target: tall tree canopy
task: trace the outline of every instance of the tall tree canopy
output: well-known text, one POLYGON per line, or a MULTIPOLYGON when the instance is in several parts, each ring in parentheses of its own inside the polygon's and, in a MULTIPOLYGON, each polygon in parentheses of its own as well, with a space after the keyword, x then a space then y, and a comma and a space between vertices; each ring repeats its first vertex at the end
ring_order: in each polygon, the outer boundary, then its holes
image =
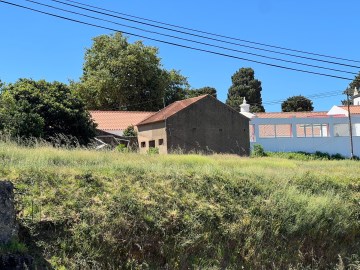
POLYGON ((63 83, 57 82, 50 83, 43 80, 39 81, 35 81, 30 79, 19 79, 16 83, 6 85, 3 90, 0 96, 0 130, 10 133, 13 136, 36 137, 40 137, 48 139, 59 134, 69 135, 77 137, 80 143, 85 144, 95 135, 95 125, 92 121, 89 114, 85 109, 83 101, 70 91, 69 87, 63 83))
POLYGON ((5 85, 1 80, 0 78, 0 93, 1 95, 2 90, 5 85))
POLYGON ((168 104, 177 100, 182 99, 183 93, 188 86, 187 79, 176 70, 166 71, 162 67, 157 48, 144 45, 140 40, 132 44, 120 33, 116 33, 112 35, 102 35, 94 38, 92 47, 86 51, 83 69, 83 74, 79 83, 73 83, 72 85, 86 103, 88 109, 117 110, 157 110, 163 107, 164 101, 168 104))
POLYGON ((204 87, 196 89, 192 89, 187 91, 187 98, 190 98, 199 96, 203 95, 208 94, 216 98, 217 98, 217 91, 216 89, 212 87, 207 86, 205 87, 204 87))
POLYGON ((239 106, 242 104, 244 96, 250 105, 251 103, 250 112, 264 112, 265 110, 262 104, 261 91, 262 91, 261 82, 254 77, 254 70, 251 68, 241 68, 231 77, 232 81, 232 85, 229 89, 227 98, 226 103, 227 104, 235 109, 235 110, 239 110, 239 106))
POLYGON ((189 91, 190 86, 186 77, 182 76, 179 71, 175 70, 171 70, 168 72, 166 72, 168 80, 166 85, 165 94, 165 104, 166 106, 176 101, 186 98, 187 91, 189 91))
POLYGON ((313 109, 314 109, 312 101, 304 96, 299 95, 297 96, 290 97, 281 104, 282 110, 284 112, 294 112, 313 111, 313 109))

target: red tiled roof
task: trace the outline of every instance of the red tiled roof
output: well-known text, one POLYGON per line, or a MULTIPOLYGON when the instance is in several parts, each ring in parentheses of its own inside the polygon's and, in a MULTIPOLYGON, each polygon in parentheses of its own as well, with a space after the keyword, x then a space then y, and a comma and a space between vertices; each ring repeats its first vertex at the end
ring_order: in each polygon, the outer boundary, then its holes
POLYGON ((157 122, 162 121, 187 107, 208 95, 202 95, 200 96, 183 100, 174 102, 158 112, 150 116, 141 122, 136 125, 142 125, 157 122))
MULTIPOLYGON (((360 114, 360 106, 358 105, 351 105, 350 108, 350 113, 353 114, 360 114)), ((348 111, 348 107, 346 106, 338 106, 341 108, 347 111, 348 111)))
POLYGON ((97 129, 102 130, 122 130, 126 129, 129 125, 136 125, 143 120, 154 114, 155 112, 131 111, 90 111, 91 116, 94 122, 98 124, 97 129))
POLYGON ((255 115, 259 118, 294 118, 292 117, 299 118, 307 118, 324 117, 328 117, 327 114, 327 112, 272 112, 268 113, 256 113, 255 115))

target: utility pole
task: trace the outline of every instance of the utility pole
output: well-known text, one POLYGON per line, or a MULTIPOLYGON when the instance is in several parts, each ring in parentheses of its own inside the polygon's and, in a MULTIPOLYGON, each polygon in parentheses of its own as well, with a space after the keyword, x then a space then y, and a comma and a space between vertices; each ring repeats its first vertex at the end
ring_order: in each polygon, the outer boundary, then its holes
POLYGON ((353 150, 353 141, 352 126, 351 117, 350 104, 349 91, 349 87, 346 91, 347 97, 347 102, 348 114, 349 126, 350 142, 351 150, 350 155, 350 157, 352 160, 354 155, 353 150))

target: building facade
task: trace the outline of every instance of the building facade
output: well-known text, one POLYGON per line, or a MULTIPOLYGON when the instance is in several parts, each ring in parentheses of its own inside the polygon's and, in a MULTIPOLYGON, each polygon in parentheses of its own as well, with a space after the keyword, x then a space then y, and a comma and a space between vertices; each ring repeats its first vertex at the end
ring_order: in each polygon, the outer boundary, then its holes
MULTIPOLYGON (((333 154, 340 154, 346 157, 353 155, 360 156, 360 105, 346 106, 334 106, 327 112, 290 112, 268 113, 259 113, 253 114, 249 113, 249 108, 245 101, 241 107, 241 113, 245 115, 251 119, 249 130, 251 147, 256 144, 262 145, 265 151, 278 152, 296 152, 301 151, 311 153, 318 151, 333 154), (352 129, 350 134, 350 121, 351 120, 352 129), (350 120, 349 117, 349 109, 350 111, 350 120)), ((354 104, 360 104, 360 100, 354 98, 354 104)))
POLYGON ((208 95, 206 95, 175 102, 162 110, 141 122, 137 125, 138 133, 138 141, 141 152, 146 152, 151 148, 158 148, 160 153, 169 153, 177 151, 184 153, 194 152, 217 153, 226 153, 247 156, 250 150, 249 133, 249 119, 221 102, 215 98, 208 95))

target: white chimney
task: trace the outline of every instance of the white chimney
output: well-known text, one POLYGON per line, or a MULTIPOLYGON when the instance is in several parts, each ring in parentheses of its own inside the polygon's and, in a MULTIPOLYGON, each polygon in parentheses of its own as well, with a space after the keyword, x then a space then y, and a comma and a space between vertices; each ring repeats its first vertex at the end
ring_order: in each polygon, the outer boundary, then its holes
POLYGON ((360 96, 358 91, 356 87, 355 87, 353 95, 353 105, 360 105, 360 96))
POLYGON ((250 106, 251 105, 247 104, 245 97, 244 96, 243 102, 240 106, 240 112, 245 112, 249 113, 250 111, 250 106))

